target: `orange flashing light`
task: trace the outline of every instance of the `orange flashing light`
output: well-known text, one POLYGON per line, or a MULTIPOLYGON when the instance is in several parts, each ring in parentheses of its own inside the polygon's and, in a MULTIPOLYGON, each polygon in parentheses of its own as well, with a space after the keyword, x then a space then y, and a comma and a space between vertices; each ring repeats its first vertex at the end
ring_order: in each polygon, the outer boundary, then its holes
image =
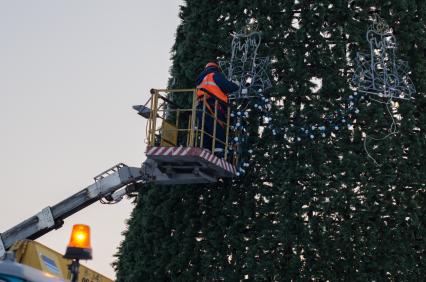
POLYGON ((92 259, 92 252, 90 240, 90 227, 87 225, 81 224, 77 224, 73 226, 70 240, 65 253, 64 257, 71 259, 92 259))
POLYGON ((81 224, 77 224, 73 226, 71 237, 69 242, 68 247, 80 248, 89 249, 91 248, 90 239, 90 226, 81 224))

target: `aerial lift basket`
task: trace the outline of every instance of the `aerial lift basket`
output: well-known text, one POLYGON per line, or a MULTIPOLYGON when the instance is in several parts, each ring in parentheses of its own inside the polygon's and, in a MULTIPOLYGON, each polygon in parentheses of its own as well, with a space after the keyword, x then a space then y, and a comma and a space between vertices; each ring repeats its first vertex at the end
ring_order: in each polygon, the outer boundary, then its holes
POLYGON ((146 154, 147 158, 155 161, 160 169, 174 173, 193 171, 204 173, 214 178, 232 177, 236 175, 235 164, 237 160, 234 148, 228 145, 230 136, 230 108, 216 100, 214 107, 207 104, 205 96, 197 101, 196 89, 151 89, 150 108, 145 107, 143 115, 139 109, 140 114, 148 118, 147 129, 147 149, 146 154), (225 113, 226 120, 220 120, 217 115, 219 110, 225 113), (218 130, 224 130, 224 138, 220 138, 216 135, 218 130), (207 130, 207 121, 213 124, 212 132, 207 130), (205 144, 207 138, 210 138, 211 147, 205 144))

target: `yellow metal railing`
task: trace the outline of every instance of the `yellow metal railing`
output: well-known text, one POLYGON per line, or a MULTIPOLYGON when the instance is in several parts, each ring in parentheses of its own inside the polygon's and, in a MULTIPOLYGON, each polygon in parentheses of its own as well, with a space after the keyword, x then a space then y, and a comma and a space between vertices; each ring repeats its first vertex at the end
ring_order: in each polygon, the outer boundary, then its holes
POLYGON ((147 144, 152 147, 156 146, 169 147, 177 146, 206 148, 213 152, 219 147, 224 150, 223 156, 225 160, 231 158, 233 163, 234 153, 231 155, 227 152, 230 152, 228 144, 230 132, 230 107, 221 103, 216 99, 213 106, 207 103, 206 95, 197 101, 196 89, 151 89, 150 110, 150 117, 147 124, 147 144), (223 127, 224 135, 223 139, 218 138, 217 133, 217 127, 223 127), (213 123, 213 131, 210 133, 206 130, 207 122, 213 123), (186 105, 181 105, 175 101, 175 97, 180 97, 179 101, 187 101, 186 105), (225 116, 225 120, 218 119, 218 113, 220 109, 225 116), (211 147, 203 143, 206 136, 211 140, 211 147))

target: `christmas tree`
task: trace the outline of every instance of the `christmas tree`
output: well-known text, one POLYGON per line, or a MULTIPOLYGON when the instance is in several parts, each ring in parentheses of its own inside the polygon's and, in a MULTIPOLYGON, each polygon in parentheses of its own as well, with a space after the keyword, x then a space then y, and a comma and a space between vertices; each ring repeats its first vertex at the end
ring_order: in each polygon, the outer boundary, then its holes
POLYGON ((210 185, 148 186, 140 192, 115 264, 118 281, 217 281, 261 280, 272 281, 305 280, 387 280, 420 281, 425 275, 424 255, 426 170, 424 154, 426 150, 426 100, 424 94, 426 90, 426 2, 410 0, 388 1, 222 1, 186 0, 181 9, 181 21, 172 51, 173 62, 169 86, 173 88, 193 88, 195 77, 211 59, 230 59, 232 34, 251 22, 255 22, 262 33, 262 44, 257 52, 272 60, 270 76, 273 86, 265 95, 272 101, 271 122, 264 122, 264 112, 253 108, 246 123, 247 145, 253 150, 247 157, 249 165, 244 176, 210 185), (359 92, 352 79, 357 69, 356 61, 357 53, 370 50, 365 34, 378 15, 387 23, 396 40, 396 56, 407 61, 411 71, 409 75, 417 91, 412 100, 379 104, 373 96, 359 92), (391 124, 397 129, 389 135, 391 124))

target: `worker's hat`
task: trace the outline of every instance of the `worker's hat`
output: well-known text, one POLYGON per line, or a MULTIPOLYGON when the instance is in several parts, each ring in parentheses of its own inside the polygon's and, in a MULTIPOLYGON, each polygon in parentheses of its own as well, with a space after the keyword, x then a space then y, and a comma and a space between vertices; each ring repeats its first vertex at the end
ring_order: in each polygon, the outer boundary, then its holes
POLYGON ((208 62, 205 67, 205 68, 214 67, 219 69, 219 65, 215 62, 208 62))

